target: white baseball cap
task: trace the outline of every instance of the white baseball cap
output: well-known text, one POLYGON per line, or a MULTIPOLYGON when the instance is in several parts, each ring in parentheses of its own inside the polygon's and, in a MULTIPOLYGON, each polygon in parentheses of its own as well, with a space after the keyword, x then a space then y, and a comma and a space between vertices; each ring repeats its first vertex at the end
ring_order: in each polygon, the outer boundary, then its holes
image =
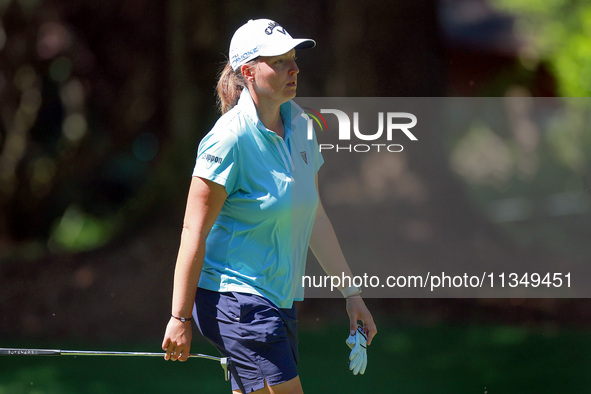
POLYGON ((234 34, 230 44, 229 55, 232 68, 235 72, 242 65, 259 56, 276 56, 284 54, 294 48, 311 48, 316 45, 315 41, 311 39, 294 39, 290 35, 284 28, 274 21, 267 19, 259 19, 255 20, 251 20, 239 28, 234 34))

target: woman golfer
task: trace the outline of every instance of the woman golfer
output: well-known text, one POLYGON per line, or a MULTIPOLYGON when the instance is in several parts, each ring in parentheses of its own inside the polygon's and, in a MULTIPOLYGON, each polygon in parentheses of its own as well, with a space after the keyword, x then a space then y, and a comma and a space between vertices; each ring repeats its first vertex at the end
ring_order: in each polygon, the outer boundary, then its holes
MULTIPOLYGON (((308 39, 293 39, 282 26, 268 19, 250 20, 238 29, 231 40, 228 63, 222 72, 218 84, 219 101, 223 114, 200 144, 189 192, 175 271, 171 318, 167 326, 162 346, 166 353, 165 359, 185 361, 189 355, 192 334, 190 321, 192 315, 202 334, 216 346, 223 355, 231 358, 246 392, 281 393, 302 393, 302 387, 298 375, 297 320, 294 302, 303 299, 302 279, 307 249, 311 249, 328 275, 352 277, 330 222, 319 199, 316 173, 323 162, 316 140, 308 140, 306 119, 301 108, 292 101, 296 94, 298 69, 294 49, 315 47, 315 41, 308 39)), ((342 287, 350 320, 353 373, 365 370, 365 335, 368 345, 377 331, 371 315, 359 294, 359 288, 342 287), (357 331, 359 320, 364 325, 357 331)), ((233 376, 232 387, 237 393, 240 387, 233 376)))

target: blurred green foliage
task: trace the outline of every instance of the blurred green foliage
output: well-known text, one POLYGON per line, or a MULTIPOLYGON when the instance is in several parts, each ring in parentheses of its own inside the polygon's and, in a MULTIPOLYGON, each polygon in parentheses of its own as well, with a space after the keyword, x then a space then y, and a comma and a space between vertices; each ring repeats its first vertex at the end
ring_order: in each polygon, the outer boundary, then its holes
POLYGON ((583 228, 591 222, 591 199, 588 191, 591 172, 591 137, 587 125, 591 124, 591 99, 584 97, 560 98, 506 97, 493 99, 472 99, 462 107, 468 111, 455 112, 458 119, 452 121, 457 134, 450 141, 450 163, 455 172, 461 176, 468 192, 479 209, 493 222, 512 235, 519 245, 533 246, 542 245, 559 253, 585 255, 589 252, 583 228))
POLYGON ((163 48, 165 39, 162 29, 164 22, 163 2, 151 2, 149 7, 112 2, 92 1, 78 3, 7 0, 0 2, 0 100, 2 104, 0 120, 0 245, 0 258, 9 256, 12 248, 30 249, 31 243, 74 252, 97 247, 107 242, 133 220, 115 220, 111 217, 137 215, 133 207, 145 208, 157 199, 157 193, 142 194, 158 158, 163 155, 162 145, 169 135, 165 123, 165 110, 160 102, 165 81, 163 48))
POLYGON ((517 18, 516 28, 524 35, 529 42, 520 55, 525 62, 547 61, 558 82, 558 90, 562 96, 571 97, 589 96, 591 92, 591 33, 591 3, 587 1, 559 0, 492 0, 491 3, 501 10, 514 14, 517 18))
POLYGON ((64 251, 73 252, 82 251, 98 247, 108 242, 114 233, 116 221, 113 216, 104 218, 95 216, 87 213, 76 206, 71 206, 66 211, 53 230, 49 242, 50 248, 55 251, 64 251))

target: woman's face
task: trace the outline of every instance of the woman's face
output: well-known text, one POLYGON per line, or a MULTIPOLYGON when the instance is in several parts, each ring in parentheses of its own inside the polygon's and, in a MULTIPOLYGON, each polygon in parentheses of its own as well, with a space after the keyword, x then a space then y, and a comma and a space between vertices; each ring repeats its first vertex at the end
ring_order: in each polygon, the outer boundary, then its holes
POLYGON ((259 101, 263 100, 273 102, 280 105, 288 101, 296 96, 298 68, 296 62, 295 49, 292 50, 282 55, 269 57, 260 57, 258 62, 251 69, 252 86, 259 101))

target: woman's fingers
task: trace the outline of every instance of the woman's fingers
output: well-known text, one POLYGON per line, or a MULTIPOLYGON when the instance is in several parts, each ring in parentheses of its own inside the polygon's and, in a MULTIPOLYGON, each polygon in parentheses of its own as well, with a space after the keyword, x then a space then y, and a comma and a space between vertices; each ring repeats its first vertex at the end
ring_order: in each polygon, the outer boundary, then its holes
POLYGON ((176 361, 175 354, 175 350, 176 346, 175 345, 171 343, 167 349, 166 348, 165 360, 169 360, 176 361))
POLYGON ((188 347, 176 346, 172 342, 166 350, 165 360, 178 361, 184 362, 189 358, 190 352, 188 347))
POLYGON ((162 350, 167 351, 168 348, 170 343, 170 338, 166 336, 165 337, 163 340, 162 346, 162 350))
POLYGON ((373 337, 377 334, 377 329, 375 323, 371 314, 365 305, 364 300, 360 297, 351 297, 347 299, 347 311, 350 317, 350 328, 352 332, 356 327, 359 320, 363 322, 365 331, 367 335, 367 344, 370 345, 373 337))
POLYGON ((363 320, 364 324, 364 328, 367 335, 367 345, 369 346, 371 343, 372 339, 377 333, 377 328, 375 324, 371 315, 370 313, 369 316, 365 319, 367 320, 363 320))
POLYGON ((189 347, 186 347, 181 350, 178 357, 178 361, 183 362, 188 360, 190 354, 189 347))
POLYGON ((162 345, 162 349, 166 352, 164 356, 165 360, 180 361, 182 362, 188 359, 190 354, 191 332, 191 328, 188 322, 181 322, 171 318, 164 337, 162 345))

